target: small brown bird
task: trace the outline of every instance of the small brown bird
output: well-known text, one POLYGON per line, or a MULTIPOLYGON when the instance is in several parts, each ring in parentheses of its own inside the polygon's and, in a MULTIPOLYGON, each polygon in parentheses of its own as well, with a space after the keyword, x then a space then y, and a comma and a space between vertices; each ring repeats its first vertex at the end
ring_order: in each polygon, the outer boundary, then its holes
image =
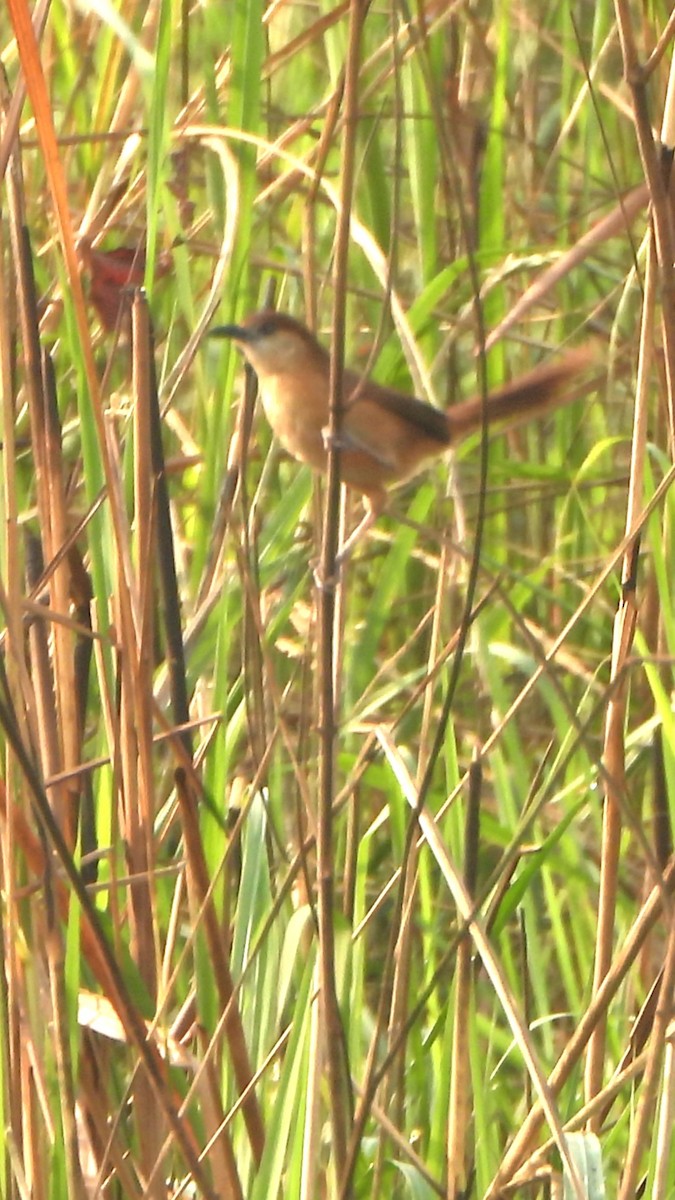
MULTIPOLYGON (((416 474, 427 460, 439 456, 482 426, 482 404, 479 395, 458 404, 446 412, 416 398, 385 387, 350 370, 343 371, 344 406, 340 442, 340 466, 342 482, 363 494, 366 515, 343 547, 339 559, 343 561, 356 540, 371 525, 386 503, 387 488, 416 474)), ((285 314, 267 309, 250 315, 242 325, 224 325, 210 330, 211 336, 230 338, 236 342, 257 374, 261 399, 268 421, 281 444, 293 457, 324 473, 328 464, 329 387, 330 355, 304 324, 285 314)), ((489 394, 487 404, 487 422, 513 422, 538 415, 568 400, 571 380, 589 363, 589 353, 584 349, 571 351, 555 363, 543 365, 489 394)))

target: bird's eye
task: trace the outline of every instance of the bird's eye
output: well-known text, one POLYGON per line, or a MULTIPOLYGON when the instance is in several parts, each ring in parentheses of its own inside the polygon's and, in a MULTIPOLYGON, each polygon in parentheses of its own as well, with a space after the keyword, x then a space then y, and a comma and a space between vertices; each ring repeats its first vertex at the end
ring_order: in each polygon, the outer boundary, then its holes
POLYGON ((263 321, 258 325, 257 334, 260 337, 266 337, 272 335, 276 330, 276 322, 274 318, 270 318, 263 321))

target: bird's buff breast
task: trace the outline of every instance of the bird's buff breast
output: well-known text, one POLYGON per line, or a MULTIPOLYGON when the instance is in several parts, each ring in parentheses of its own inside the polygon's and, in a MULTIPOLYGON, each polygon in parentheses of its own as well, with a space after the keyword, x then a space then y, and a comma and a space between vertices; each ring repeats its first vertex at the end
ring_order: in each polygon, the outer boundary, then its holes
POLYGON ((260 385, 260 395, 266 417, 277 439, 288 453, 295 458, 307 463, 315 469, 325 472, 327 464, 327 453, 325 447, 323 433, 328 421, 328 415, 321 406, 314 405, 310 402, 301 406, 297 403, 297 390, 293 388, 293 396, 288 395, 289 390, 284 387, 283 376, 260 385))

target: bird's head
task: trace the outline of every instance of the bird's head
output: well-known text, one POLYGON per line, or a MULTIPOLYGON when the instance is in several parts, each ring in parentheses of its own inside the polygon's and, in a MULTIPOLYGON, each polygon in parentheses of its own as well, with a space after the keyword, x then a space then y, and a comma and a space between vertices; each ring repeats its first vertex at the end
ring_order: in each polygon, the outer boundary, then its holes
POLYGON ((328 355, 305 326, 288 315, 270 309, 254 313, 245 319, 241 325, 231 324, 215 327, 210 331, 209 336, 230 338, 238 345, 258 375, 271 375, 306 369, 311 364, 324 366, 328 360, 328 355))

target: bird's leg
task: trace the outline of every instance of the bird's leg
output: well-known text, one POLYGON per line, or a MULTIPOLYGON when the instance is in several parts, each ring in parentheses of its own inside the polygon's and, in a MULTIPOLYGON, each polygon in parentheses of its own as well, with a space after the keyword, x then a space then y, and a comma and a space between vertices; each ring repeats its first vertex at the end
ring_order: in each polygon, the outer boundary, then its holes
MULTIPOLYGON (((386 501, 386 492, 378 490, 370 495, 363 495, 365 510, 364 516, 346 540, 336 556, 335 562, 338 574, 342 566, 349 557, 353 548, 360 539, 370 528, 384 508, 386 501)), ((332 448, 343 450, 350 450, 354 448, 348 436, 341 432, 335 437, 327 425, 321 431, 324 447, 328 454, 332 448)))
POLYGON ((384 494, 376 497, 364 496, 365 512, 361 520, 345 541, 336 557, 336 566, 339 570, 351 554, 355 546, 373 525, 384 508, 385 500, 384 494))
POLYGON ((375 522, 377 513, 376 515, 372 510, 367 510, 364 514, 361 520, 343 544, 335 558, 336 568, 340 569, 350 556, 356 544, 375 522))
POLYGON ((339 580, 341 569, 350 556, 355 546, 375 522, 384 508, 385 498, 383 493, 382 497, 364 497, 365 513, 355 528, 342 545, 335 558, 335 565, 336 573, 328 579, 323 579, 318 565, 312 570, 316 586, 322 589, 329 587, 335 588, 339 580))

